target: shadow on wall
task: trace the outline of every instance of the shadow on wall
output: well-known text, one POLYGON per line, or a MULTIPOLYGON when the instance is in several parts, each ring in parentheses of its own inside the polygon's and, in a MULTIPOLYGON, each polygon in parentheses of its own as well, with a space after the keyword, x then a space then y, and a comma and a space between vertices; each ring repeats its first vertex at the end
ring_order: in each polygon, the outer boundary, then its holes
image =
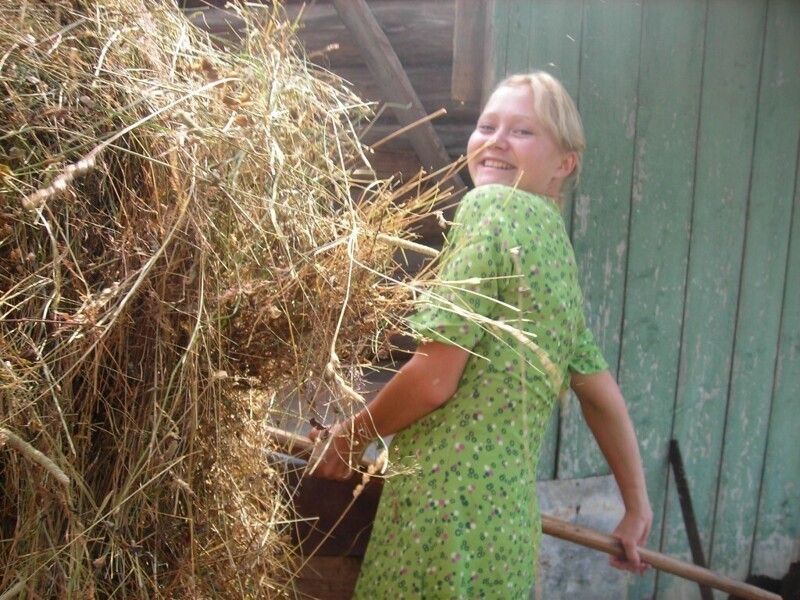
MULTIPOLYGON (((775 579, 770 577, 759 575, 752 575, 747 578, 746 583, 752 584, 765 590, 779 594, 783 600, 800 600, 800 562, 791 563, 788 573, 781 579, 775 579)), ((738 596, 731 595, 728 600, 740 600, 738 596)))

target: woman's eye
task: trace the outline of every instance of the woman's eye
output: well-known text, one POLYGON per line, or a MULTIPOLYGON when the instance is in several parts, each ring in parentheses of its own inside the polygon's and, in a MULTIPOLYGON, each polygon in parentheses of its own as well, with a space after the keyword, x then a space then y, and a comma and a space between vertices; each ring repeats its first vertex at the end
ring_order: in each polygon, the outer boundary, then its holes
POLYGON ((520 128, 522 129, 517 129, 516 128, 515 133, 522 136, 528 136, 533 135, 533 131, 532 131, 528 129, 520 128))
POLYGON ((479 124, 477 128, 479 132, 490 132, 494 131, 494 127, 492 125, 488 124, 479 124))

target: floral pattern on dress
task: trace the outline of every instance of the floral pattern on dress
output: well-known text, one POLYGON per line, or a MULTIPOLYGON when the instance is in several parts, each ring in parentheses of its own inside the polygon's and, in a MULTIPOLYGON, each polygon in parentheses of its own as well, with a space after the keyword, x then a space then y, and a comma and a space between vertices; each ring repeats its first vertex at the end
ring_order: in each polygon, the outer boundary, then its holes
POLYGON ((594 374, 608 367, 585 323, 574 253, 558 208, 550 199, 499 185, 485 185, 469 192, 461 202, 445 250, 436 284, 421 297, 410 323, 421 338, 457 345, 471 351, 456 393, 444 405, 394 436, 389 456, 402 474, 386 480, 356 591, 355 598, 480 598, 527 599, 534 581, 541 534, 535 486, 537 460, 548 421, 560 392, 569 383, 569 371, 594 374), (561 375, 561 385, 555 386, 540 357, 509 328, 516 328, 541 349, 561 375))

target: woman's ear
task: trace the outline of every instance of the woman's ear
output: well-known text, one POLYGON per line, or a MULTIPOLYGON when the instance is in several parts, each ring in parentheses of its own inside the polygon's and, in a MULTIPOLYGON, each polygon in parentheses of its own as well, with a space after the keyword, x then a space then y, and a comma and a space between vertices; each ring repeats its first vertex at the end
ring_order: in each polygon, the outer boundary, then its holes
POLYGON ((565 152, 558 170, 558 176, 562 179, 568 178, 575 168, 577 164, 577 155, 575 151, 565 152))

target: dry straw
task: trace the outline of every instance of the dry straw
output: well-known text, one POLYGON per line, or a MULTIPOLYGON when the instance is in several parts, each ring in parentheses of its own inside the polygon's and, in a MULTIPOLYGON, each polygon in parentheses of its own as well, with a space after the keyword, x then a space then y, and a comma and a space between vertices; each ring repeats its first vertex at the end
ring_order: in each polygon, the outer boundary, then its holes
POLYGON ((234 52, 221 51, 170 4, 137 0, 0 0, 0 460, 0 592, 4 597, 257 598, 287 596, 283 582, 291 578, 290 511, 265 445, 265 412, 283 410, 281 391, 328 390, 341 413, 358 403, 358 366, 385 353, 385 331, 399 328, 409 289, 397 282, 396 245, 405 243, 407 227, 440 193, 413 181, 398 189, 387 182, 356 182, 351 173, 370 167, 355 131, 370 110, 338 80, 308 66, 288 25, 266 6, 242 15, 247 33, 234 52))

